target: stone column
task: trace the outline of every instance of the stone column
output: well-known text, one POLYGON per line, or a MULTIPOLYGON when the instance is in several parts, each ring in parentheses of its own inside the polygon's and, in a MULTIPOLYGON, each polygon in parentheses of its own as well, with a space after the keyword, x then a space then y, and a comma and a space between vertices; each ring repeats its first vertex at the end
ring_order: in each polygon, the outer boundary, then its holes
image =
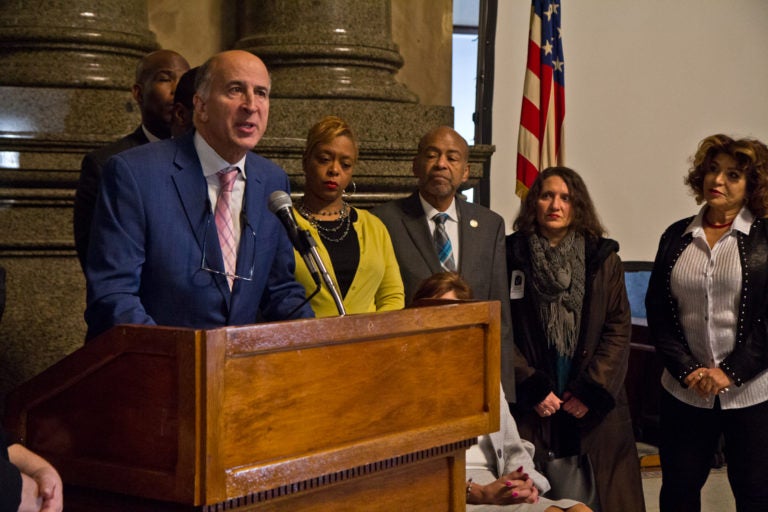
POLYGON ((354 99, 417 103, 417 96, 395 80, 395 73, 403 66, 403 60, 392 38, 390 5, 388 1, 335 0, 330 1, 296 0, 290 3, 259 0, 251 0, 244 3, 244 30, 247 35, 237 43, 238 47, 253 51, 268 63, 273 80, 273 98, 295 98, 354 99))
POLYGON ((158 46, 148 28, 146 0, 3 0, 0 4, 0 136, 0 262, 7 270, 7 307, 0 326, 0 394, 46 368, 82 344, 84 333, 85 282, 75 256, 71 226, 73 195, 83 154, 134 129, 140 120, 130 93, 138 58, 158 46))
MULTIPOLYGON (((296 0, 289 2, 276 2, 272 0, 244 0, 242 13, 244 35, 235 46, 250 51, 263 59, 272 73, 273 85, 269 127, 255 151, 276 161, 286 169, 291 177, 293 190, 299 192, 302 188, 301 154, 308 129, 325 115, 338 115, 349 122, 360 139, 360 161, 355 171, 356 195, 350 199, 359 206, 368 206, 412 191, 415 184, 411 170, 411 162, 419 137, 434 126, 453 123, 453 107, 420 104, 417 96, 396 80, 396 74, 403 62, 397 46, 392 40, 390 0, 296 0)), ((477 181, 482 171, 482 162, 473 163, 472 179, 477 181)), ((442 16, 437 16, 437 24, 441 28, 442 16)))

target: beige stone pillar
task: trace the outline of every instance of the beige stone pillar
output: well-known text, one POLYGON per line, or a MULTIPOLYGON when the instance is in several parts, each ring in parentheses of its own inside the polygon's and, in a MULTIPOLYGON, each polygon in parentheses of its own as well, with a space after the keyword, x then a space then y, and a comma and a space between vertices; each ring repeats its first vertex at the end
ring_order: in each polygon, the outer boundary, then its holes
POLYGON ((85 282, 75 256, 71 227, 73 194, 83 154, 134 129, 139 120, 130 92, 136 63, 140 57, 157 46, 148 26, 145 0, 69 0, 61 3, 42 0, 3 0, 0 4, 0 190, 0 262, 7 270, 7 307, 0 326, 0 396, 11 387, 45 369, 82 344, 84 333, 85 282))
POLYGON ((395 80, 395 74, 403 66, 403 60, 392 38, 390 1, 332 0, 328 1, 300 0, 282 2, 251 0, 244 3, 244 31, 247 35, 237 43, 238 47, 250 50, 268 62, 273 81, 272 97, 277 98, 323 98, 373 100, 416 103, 419 98, 395 80))
MULTIPOLYGON (((453 125, 453 109, 448 105, 430 105, 419 102, 418 97, 395 78, 404 61, 392 39, 390 0, 295 0, 291 2, 276 2, 269 0, 244 0, 242 13, 244 34, 235 46, 252 52, 263 59, 272 73, 273 87, 269 126, 265 137, 257 146, 256 151, 278 162, 291 175, 293 190, 300 193, 303 183, 301 155, 307 130, 325 115, 338 115, 349 122, 360 138, 360 161, 355 171, 356 194, 350 201, 360 206, 368 206, 412 191, 415 183, 411 171, 411 162, 419 137, 433 127, 443 124, 453 125)), ((435 17, 435 30, 442 35, 443 15, 435 17)), ((473 165, 473 180, 480 176, 482 165, 480 161, 473 165)))

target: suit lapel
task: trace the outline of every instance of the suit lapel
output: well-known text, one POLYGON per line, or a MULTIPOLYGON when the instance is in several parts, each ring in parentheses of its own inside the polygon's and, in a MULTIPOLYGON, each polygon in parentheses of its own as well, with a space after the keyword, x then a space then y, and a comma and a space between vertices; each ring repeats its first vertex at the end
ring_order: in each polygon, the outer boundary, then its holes
POLYGON ((442 269, 434 247, 433 239, 428 227, 428 222, 425 218, 425 214, 417 191, 409 197, 405 199, 404 208, 405 215, 403 218, 404 227, 408 233, 415 247, 432 273, 442 272, 442 269))
MULTIPOLYGON (((177 171, 172 177, 192 232, 195 237, 201 252, 205 249, 205 259, 208 266, 215 269, 223 269, 224 265, 215 225, 208 196, 208 189, 199 159, 195 150, 193 140, 193 132, 181 138, 178 143, 178 148, 174 161, 177 171)), ((229 306, 230 291, 225 277, 221 275, 212 273, 213 278, 229 306)))
POLYGON ((241 235, 236 266, 238 275, 248 275, 252 268, 267 268, 254 261, 256 251, 254 234, 262 219, 265 209, 262 205, 266 204, 264 184, 258 169, 258 160, 249 152, 246 158, 246 183, 241 215, 241 235))
POLYGON ((479 220, 471 217, 471 213, 463 200, 456 198, 456 209, 458 217, 459 231, 459 265, 458 270, 463 276, 469 268, 463 262, 480 261, 485 261, 487 255, 483 258, 487 250, 487 240, 482 240, 481 231, 479 224, 479 220))

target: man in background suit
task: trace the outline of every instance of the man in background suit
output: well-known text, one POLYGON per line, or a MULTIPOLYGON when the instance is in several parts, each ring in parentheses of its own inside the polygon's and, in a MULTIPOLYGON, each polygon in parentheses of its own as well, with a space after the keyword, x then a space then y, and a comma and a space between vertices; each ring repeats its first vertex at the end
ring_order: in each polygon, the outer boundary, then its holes
POLYGON ((514 397, 514 376, 512 362, 513 346, 505 254, 505 232, 504 221, 500 216, 486 208, 456 197, 459 188, 469 177, 469 148, 467 142, 454 130, 446 125, 432 130, 422 137, 412 167, 414 175, 418 178, 418 190, 408 197, 383 204, 373 209, 389 230, 404 284, 406 304, 410 303, 421 282, 433 274, 447 270, 456 270, 470 286, 477 300, 499 300, 501 309, 501 365, 503 389, 509 399, 514 397), (448 213, 445 229, 451 241, 454 268, 447 268, 441 265, 434 242, 435 223, 434 218, 440 212, 448 213))
POLYGON ((279 219, 267 209, 268 197, 276 190, 290 191, 288 177, 276 164, 251 152, 266 130, 269 111, 270 78, 264 63, 251 53, 235 50, 217 54, 199 68, 197 75, 194 118, 195 130, 180 137, 130 149, 111 158, 105 167, 95 213, 86 269, 88 296, 85 318, 88 325, 87 340, 116 324, 151 324, 198 328, 207 328, 314 316, 306 301, 304 288, 294 280, 294 258, 292 245, 279 219), (220 203, 228 208, 229 229, 218 231, 220 203), (221 246, 237 248, 235 267, 228 267, 221 246), (234 177, 230 201, 226 201, 223 184, 234 177), (220 243, 219 235, 225 233, 234 239, 220 243))
POLYGON ((182 75, 177 84, 174 94, 174 105, 172 114, 171 129, 171 136, 178 137, 182 135, 194 127, 193 121, 194 107, 193 99, 195 91, 194 85, 198 67, 190 69, 182 75))
POLYGON ((73 226, 76 249, 81 266, 84 271, 95 202, 103 167, 111 156, 129 148, 170 137, 175 88, 179 79, 189 68, 187 61, 179 54, 170 50, 159 50, 146 55, 138 64, 132 94, 140 109, 142 120, 142 124, 131 133, 115 142, 87 154, 81 163, 81 172, 75 195, 73 226))

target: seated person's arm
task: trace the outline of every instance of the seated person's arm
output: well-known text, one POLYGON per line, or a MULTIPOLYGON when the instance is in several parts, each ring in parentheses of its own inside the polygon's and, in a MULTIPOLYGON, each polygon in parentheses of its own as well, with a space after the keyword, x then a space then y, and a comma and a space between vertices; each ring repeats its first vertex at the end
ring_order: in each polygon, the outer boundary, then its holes
POLYGON ((18 468, 22 475, 22 493, 19 511, 34 511, 57 512, 63 510, 63 486, 60 476, 50 463, 41 457, 19 444, 13 444, 8 448, 9 460, 18 468))

